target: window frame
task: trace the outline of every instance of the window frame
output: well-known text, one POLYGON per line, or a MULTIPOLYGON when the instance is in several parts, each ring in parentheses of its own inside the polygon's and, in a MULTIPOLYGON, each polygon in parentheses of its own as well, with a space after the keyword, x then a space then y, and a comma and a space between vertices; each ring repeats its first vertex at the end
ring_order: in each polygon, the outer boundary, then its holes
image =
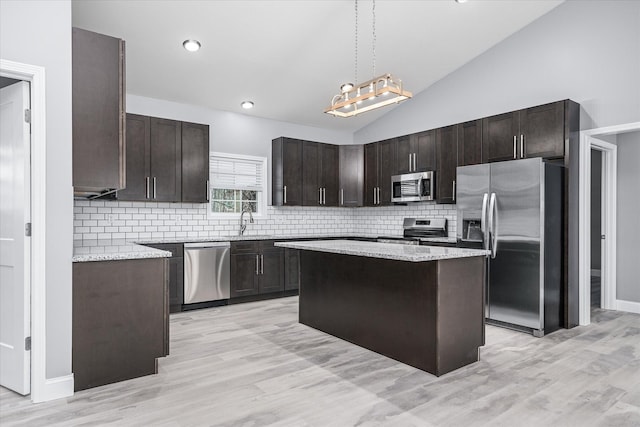
MULTIPOLYGON (((262 189, 257 194, 256 212, 251 214, 255 218, 261 218, 266 216, 267 198, 267 157, 255 156, 240 154, 217 152, 209 152, 209 162, 214 157, 258 162, 262 163, 262 189)), ((211 174, 213 170, 209 170, 209 186, 208 190, 210 198, 207 204, 207 219, 238 219, 241 214, 240 212, 212 212, 211 207, 213 200, 211 197, 211 189, 221 187, 215 187, 211 174)))

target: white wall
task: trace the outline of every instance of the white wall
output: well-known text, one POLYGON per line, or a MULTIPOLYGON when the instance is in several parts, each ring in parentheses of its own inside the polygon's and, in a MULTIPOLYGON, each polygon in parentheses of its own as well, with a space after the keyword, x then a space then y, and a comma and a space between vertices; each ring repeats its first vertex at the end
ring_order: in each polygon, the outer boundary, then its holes
MULTIPOLYGON (((46 160, 47 167, 46 174, 46 266, 35 266, 45 269, 46 291, 46 378, 53 378, 71 374, 72 304, 72 210, 73 204, 72 187, 71 72, 71 1, 35 1, 0 1, 0 56, 4 59, 45 67, 46 77, 46 141, 47 145, 46 160)), ((36 174, 42 171, 31 171, 36 174)))
POLYGON ((254 117, 250 115, 246 115, 209 109, 197 106, 127 94, 126 112, 205 124, 210 125, 210 150, 215 151, 267 157, 270 152, 272 139, 282 136, 336 144, 353 144, 353 136, 351 132, 339 131, 299 125, 254 117))
POLYGON ((638 242, 640 242, 640 193, 638 189, 640 181, 640 132, 619 134, 617 138, 618 153, 617 164, 618 169, 617 174, 617 281, 616 287, 618 300, 630 301, 640 303, 640 284, 638 280, 638 261, 639 257, 638 242))
MULTIPOLYGON (((640 117, 640 14, 640 1, 567 1, 520 31, 492 48, 390 112, 374 123, 357 131, 354 142, 364 143, 479 118, 558 100, 569 98, 581 104, 581 130, 638 121, 640 117)), ((411 82, 404 82, 409 89, 411 82)))

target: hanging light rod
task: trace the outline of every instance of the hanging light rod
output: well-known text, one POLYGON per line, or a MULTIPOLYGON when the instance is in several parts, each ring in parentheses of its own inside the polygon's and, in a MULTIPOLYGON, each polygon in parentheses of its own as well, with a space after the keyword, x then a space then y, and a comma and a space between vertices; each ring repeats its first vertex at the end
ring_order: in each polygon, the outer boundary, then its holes
POLYGON ((323 112, 339 117, 350 117, 385 106, 401 102, 412 97, 412 93, 403 89, 401 80, 395 80, 391 74, 385 74, 378 77, 354 86, 349 91, 344 91, 334 96, 330 107, 327 107, 323 112))
MULTIPOLYGON (((360 84, 345 83, 340 86, 340 93, 334 96, 330 107, 325 108, 324 112, 338 117, 350 117, 385 106, 401 102, 412 97, 413 93, 403 90, 402 80, 397 80, 390 74, 385 74, 360 84)), ((373 71, 372 75, 376 76, 376 7, 375 0, 372 0, 372 66, 373 71)), ((358 69, 358 0, 354 0, 355 12, 355 65, 354 69, 355 81, 357 81, 358 69)))

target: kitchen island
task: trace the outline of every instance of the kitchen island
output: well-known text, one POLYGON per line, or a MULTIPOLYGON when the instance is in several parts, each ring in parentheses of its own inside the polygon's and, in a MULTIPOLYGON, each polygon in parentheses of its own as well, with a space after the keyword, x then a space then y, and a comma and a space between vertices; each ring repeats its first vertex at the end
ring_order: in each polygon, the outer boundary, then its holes
POLYGON ((277 242, 276 246, 300 250, 300 277, 299 322, 438 376, 478 361, 478 348, 484 344, 484 284, 486 251, 469 249, 341 240, 321 241, 277 242))

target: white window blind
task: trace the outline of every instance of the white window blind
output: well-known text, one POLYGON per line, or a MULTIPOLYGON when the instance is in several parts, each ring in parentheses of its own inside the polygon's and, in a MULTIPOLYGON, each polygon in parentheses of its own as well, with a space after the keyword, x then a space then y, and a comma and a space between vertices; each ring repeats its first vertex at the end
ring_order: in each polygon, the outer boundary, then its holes
POLYGON ((263 173, 264 161, 259 159, 252 159, 221 156, 213 154, 210 157, 210 173, 211 187, 229 189, 263 191, 263 173))

